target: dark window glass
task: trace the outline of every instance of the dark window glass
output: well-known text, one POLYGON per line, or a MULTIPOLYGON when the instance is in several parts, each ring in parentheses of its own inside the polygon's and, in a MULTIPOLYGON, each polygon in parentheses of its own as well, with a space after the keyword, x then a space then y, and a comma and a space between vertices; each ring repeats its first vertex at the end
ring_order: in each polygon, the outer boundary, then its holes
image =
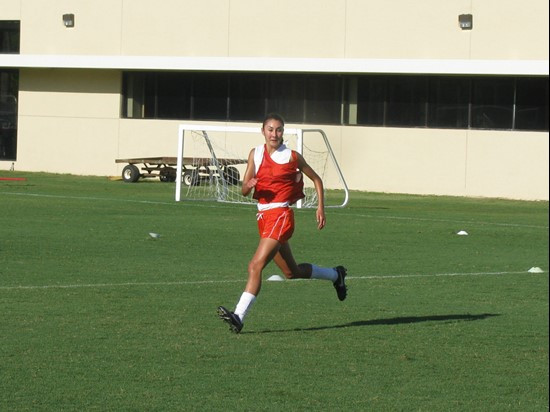
POLYGON ((234 73, 230 74, 170 72, 126 72, 123 76, 123 95, 122 116, 132 118, 191 119, 204 120, 258 122, 268 112, 274 111, 282 114, 288 122, 299 123, 338 124, 408 127, 548 130, 548 78, 476 77, 440 76, 352 75, 348 76, 330 75, 234 73))
POLYGON ((388 126, 398 126, 402 127, 411 126, 426 126, 427 79, 423 77, 389 77, 385 125, 388 126))
MULTIPOLYGON (((155 77, 152 73, 135 73, 135 74, 128 76, 127 86, 128 90, 126 102, 127 102, 127 113, 128 117, 137 118, 142 118, 146 115, 144 109, 145 103, 145 94, 147 78, 149 78, 149 84, 152 84, 152 78, 155 77)), ((151 95, 147 100, 151 103, 154 101, 151 95)))
POLYGON ((265 115, 266 91, 266 75, 242 74, 236 74, 230 77, 230 119, 239 121, 261 121, 265 115))
POLYGON ((0 53, 9 54, 18 54, 20 51, 20 21, 0 21, 0 53))
POLYGON ((18 70, 8 70, 0 69, 0 160, 16 160, 17 144, 17 123, 18 101, 17 103, 19 74, 18 70))
POLYGON ((516 82, 516 100, 515 129, 524 130, 548 130, 549 126, 548 101, 549 97, 548 88, 548 78, 519 78, 516 82))
POLYGON ((482 129, 512 129, 513 115, 514 89, 514 80, 510 78, 475 78, 472 82, 472 110, 471 127, 482 129))
POLYGON ((123 95, 122 116, 128 118, 143 118, 144 116, 143 112, 144 98, 145 82, 146 74, 134 72, 132 73, 125 73, 123 77, 123 95))
MULTIPOLYGON (((19 70, 0 69, 0 160, 16 160, 17 148, 17 122, 18 102, 19 80, 19 70)), ((18 54, 20 50, 20 21, 0 21, 0 53, 7 54, 18 54)))
POLYGON ((341 121, 341 107, 342 93, 341 78, 338 76, 311 76, 306 78, 306 93, 305 122, 312 123, 339 124, 341 121))
POLYGON ((269 80, 268 101, 267 112, 277 112, 283 115, 287 122, 295 122, 300 123, 304 121, 304 76, 292 75, 272 75, 269 80))
POLYGON ((430 79, 430 87, 428 109, 428 127, 441 128, 468 128, 468 115, 470 84, 469 80, 465 78, 455 77, 436 77, 430 79))
POLYGON ((144 118, 157 118, 158 98, 158 73, 151 72, 144 74, 143 95, 143 108, 142 110, 144 118))
POLYGON ((158 99, 157 92, 158 74, 154 72, 133 72, 124 74, 123 81, 123 90, 124 96, 122 110, 123 116, 129 118, 157 118, 157 113, 158 99))
POLYGON ((221 120, 223 121, 227 119, 227 114, 228 78, 226 74, 195 74, 193 81, 193 89, 192 94, 193 98, 192 111, 192 118, 202 120, 221 120))
POLYGON ((159 73, 157 81, 157 112, 155 117, 169 119, 190 119, 191 76, 180 73, 172 73, 159 73))
POLYGON ((387 78, 382 76, 360 76, 357 81, 357 124, 365 125, 382 126, 384 123, 384 117, 386 100, 387 78))

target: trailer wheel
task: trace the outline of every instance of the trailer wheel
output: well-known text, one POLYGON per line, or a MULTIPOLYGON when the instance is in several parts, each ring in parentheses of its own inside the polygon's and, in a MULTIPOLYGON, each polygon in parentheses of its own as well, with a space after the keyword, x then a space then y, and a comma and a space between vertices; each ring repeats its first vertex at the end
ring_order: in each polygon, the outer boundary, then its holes
POLYGON ((159 174, 159 178, 161 182, 175 182, 176 178, 176 170, 173 168, 169 167, 166 167, 162 168, 159 174))
POLYGON ((227 166, 224 170, 224 177, 228 184, 231 185, 237 185, 240 179, 240 174, 238 169, 232 166, 227 166))
POLYGON ((184 171, 182 178, 184 185, 189 186, 195 186, 199 184, 199 177, 198 173, 196 169, 192 169, 194 170, 188 170, 184 171))
POLYGON ((124 182, 130 183, 137 182, 141 176, 138 167, 132 164, 129 164, 123 168, 122 174, 122 178, 124 182))

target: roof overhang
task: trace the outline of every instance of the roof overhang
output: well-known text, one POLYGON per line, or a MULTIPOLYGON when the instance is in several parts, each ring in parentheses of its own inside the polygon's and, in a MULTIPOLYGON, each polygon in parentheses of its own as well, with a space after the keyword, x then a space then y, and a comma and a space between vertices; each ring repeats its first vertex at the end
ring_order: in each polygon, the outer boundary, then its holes
POLYGON ((368 59, 338 58, 283 58, 261 57, 184 57, 170 56, 66 55, 46 55, 0 54, 0 68, 33 68, 143 70, 238 72, 287 72, 310 73, 362 74, 371 73, 398 74, 484 75, 549 76, 549 60, 471 60, 449 59, 368 59))

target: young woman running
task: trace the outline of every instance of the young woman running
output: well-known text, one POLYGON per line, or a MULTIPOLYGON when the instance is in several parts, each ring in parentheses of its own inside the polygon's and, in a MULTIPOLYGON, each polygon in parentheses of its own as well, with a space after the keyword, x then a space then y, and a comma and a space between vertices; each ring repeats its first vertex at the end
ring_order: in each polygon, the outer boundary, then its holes
POLYGON ((258 247, 248 265, 248 282, 233 312, 222 306, 218 307, 218 316, 228 324, 233 332, 238 333, 242 330, 244 319, 261 290, 262 270, 273 259, 287 279, 310 278, 332 280, 339 300, 343 301, 347 295, 347 288, 345 283, 346 269, 342 266, 327 268, 308 263, 297 264, 294 258, 288 242, 294 232, 294 211, 289 207, 304 196, 302 173, 312 180, 317 194, 318 204, 316 215, 318 229, 323 229, 326 223, 324 208, 324 192, 322 180, 299 153, 286 147, 283 143, 284 121, 279 114, 269 114, 264 120, 261 130, 266 142, 250 151, 242 186, 242 195, 247 196, 254 190, 253 196, 258 202, 257 219, 260 237, 258 247))

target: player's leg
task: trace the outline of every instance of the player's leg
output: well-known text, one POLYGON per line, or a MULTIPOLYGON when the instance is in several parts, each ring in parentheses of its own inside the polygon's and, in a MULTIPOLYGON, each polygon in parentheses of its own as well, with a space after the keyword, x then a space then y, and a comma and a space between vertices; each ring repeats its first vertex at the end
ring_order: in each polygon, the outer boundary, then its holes
POLYGON ((267 238, 261 238, 255 253, 249 263, 248 268, 248 278, 245 290, 242 294, 236 306, 234 313, 239 317, 242 322, 253 304, 261 290, 262 276, 262 272, 264 268, 273 258, 280 246, 279 242, 273 239, 267 238))
POLYGON ((311 278, 312 272, 312 265, 307 263, 297 264, 293 256, 289 243, 285 241, 280 247, 278 251, 274 256, 273 260, 280 269, 284 275, 288 279, 299 279, 297 278, 307 279, 311 278))
POLYGON ((268 238, 261 238, 255 253, 249 263, 248 268, 248 277, 247 284, 235 308, 234 313, 222 306, 218 307, 218 316, 227 323, 233 332, 238 333, 243 329, 243 322, 245 317, 255 301, 261 289, 261 278, 263 269, 273 258, 280 246, 279 241, 268 238))
POLYGON ((347 288, 345 283, 345 279, 347 272, 343 266, 338 266, 334 268, 327 268, 308 263, 297 264, 293 256, 289 243, 287 242, 281 245, 278 252, 273 259, 287 279, 308 278, 321 279, 330 280, 336 290, 339 300, 344 300, 347 295, 347 288))
POLYGON ((330 280, 333 282, 337 280, 338 274, 335 268, 324 268, 308 263, 297 264, 293 256, 289 243, 287 242, 282 244, 273 260, 281 270, 287 279, 309 278, 324 279, 330 280))
POLYGON ((253 256, 248 265, 248 280, 245 289, 246 292, 253 294, 256 296, 259 294, 261 287, 261 278, 263 269, 273 258, 277 253, 281 245, 277 240, 269 238, 262 238, 259 242, 258 246, 253 256))

